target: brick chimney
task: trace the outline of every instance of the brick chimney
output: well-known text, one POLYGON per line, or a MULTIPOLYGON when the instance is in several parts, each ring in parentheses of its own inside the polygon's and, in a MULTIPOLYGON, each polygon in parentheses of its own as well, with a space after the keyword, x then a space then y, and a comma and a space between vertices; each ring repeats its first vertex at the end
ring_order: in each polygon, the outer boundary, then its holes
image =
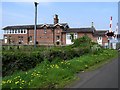
POLYGON ((59 22, 58 15, 56 14, 55 13, 54 20, 54 24, 60 23, 59 22))
POLYGON ((94 27, 94 23, 93 21, 91 27, 93 28, 94 27))

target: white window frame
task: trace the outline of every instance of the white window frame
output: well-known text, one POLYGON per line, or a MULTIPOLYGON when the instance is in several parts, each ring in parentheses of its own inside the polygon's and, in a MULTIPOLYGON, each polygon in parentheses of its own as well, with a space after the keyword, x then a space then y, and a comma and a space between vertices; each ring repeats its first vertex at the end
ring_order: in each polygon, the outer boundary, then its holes
POLYGON ((74 33, 74 39, 77 39, 77 35, 78 37, 77 33, 74 33))
POLYGON ((10 30, 7 30, 8 35, 10 32, 10 30))
POLYGON ((67 33, 67 38, 65 39, 70 40, 71 40, 71 36, 70 33, 67 33))
POLYGON ((15 31, 11 30, 11 34, 14 34, 14 32, 15 31))
POLYGON ((21 32, 19 28, 18 30, 18 34, 22 33, 21 32))
POLYGON ((16 30, 15 28, 14 33, 17 34, 17 29, 16 30))
POLYGON ((23 34, 23 29, 21 29, 21 34, 23 34))
POLYGON ((11 30, 7 29, 9 30, 4 30, 4 34, 23 34, 27 34, 27 29, 9 29, 11 30), (10 33, 10 32, 11 32, 12 33, 10 33))
POLYGON ((48 33, 47 32, 47 27, 44 27, 44 34, 48 33))
POLYGON ((30 41, 28 42, 32 42, 32 36, 29 36, 30 41))
POLYGON ((96 39, 98 40, 102 40, 102 37, 100 36, 96 39))

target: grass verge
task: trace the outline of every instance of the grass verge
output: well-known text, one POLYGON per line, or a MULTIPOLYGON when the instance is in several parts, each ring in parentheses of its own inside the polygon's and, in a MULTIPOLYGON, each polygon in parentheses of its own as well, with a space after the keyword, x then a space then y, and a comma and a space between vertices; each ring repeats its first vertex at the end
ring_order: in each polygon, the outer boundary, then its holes
POLYGON ((42 63, 38 65, 33 69, 26 71, 28 72, 19 71, 10 76, 7 76, 2 79, 2 88, 12 88, 10 89, 17 88, 21 88, 19 89, 26 88, 61 88, 65 86, 67 84, 72 82, 72 81, 77 79, 77 76, 76 78, 75 73, 89 69, 89 68, 94 66, 97 67, 101 62, 105 62, 107 60, 111 58, 113 58, 117 56, 117 51, 113 50, 103 50, 101 54, 101 52, 96 54, 87 54, 77 58, 72 59, 68 61, 52 62, 51 64, 50 62, 46 60, 42 62, 42 63))

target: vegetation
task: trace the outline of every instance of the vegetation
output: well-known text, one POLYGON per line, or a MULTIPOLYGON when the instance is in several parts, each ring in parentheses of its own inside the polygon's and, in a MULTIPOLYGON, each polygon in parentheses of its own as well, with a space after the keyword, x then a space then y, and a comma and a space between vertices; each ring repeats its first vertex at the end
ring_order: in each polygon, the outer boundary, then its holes
POLYGON ((75 40, 74 39, 74 44, 69 46, 61 47, 38 47, 35 49, 31 46, 13 46, 3 47, 3 50, 2 55, 3 53, 2 60, 2 72, 4 77, 2 83, 3 88, 27 88, 25 87, 32 88, 54 88, 63 87, 64 85, 72 80, 76 79, 76 77, 74 76, 76 72, 82 71, 94 65, 116 56, 116 53, 118 53, 114 50, 104 49, 100 46, 97 44, 91 41, 91 40, 88 36, 84 36, 80 38, 75 40))
POLYGON ((74 40, 74 44, 72 45, 75 47, 79 47, 77 46, 81 47, 85 47, 93 45, 92 44, 91 38, 90 38, 86 35, 82 37, 74 40))
POLYGON ((68 61, 62 61, 55 63, 57 62, 51 62, 51 63, 47 60, 44 61, 38 65, 33 69, 26 71, 22 72, 24 71, 17 72, 10 76, 7 76, 3 78, 2 85, 3 88, 27 88, 57 88, 62 87, 72 80, 75 80, 75 73, 87 69, 92 66, 99 63, 111 58, 115 57, 117 52, 114 50, 103 50, 103 52, 102 53, 92 54, 82 55, 84 56, 74 58, 68 61))
MULTIPOLYGON (((81 38, 76 40, 75 41, 73 45, 64 47, 53 47, 49 48, 41 47, 39 48, 38 46, 35 50, 33 47, 29 47, 29 48, 25 46, 26 47, 19 46, 18 45, 15 49, 14 46, 7 47, 7 49, 4 48, 6 47, 3 47, 2 58, 2 64, 3 68, 2 72, 3 76, 5 76, 10 75, 16 71, 20 70, 22 71, 26 71, 33 68, 38 64, 45 60, 47 60, 51 62, 54 61, 69 60, 74 58, 75 57, 79 57, 87 53, 89 53, 92 47, 92 45, 90 39, 86 36, 85 36, 81 38), (10 50, 7 50, 8 49, 10 50)), ((95 48, 94 53, 98 51, 98 49, 97 51, 95 48)))

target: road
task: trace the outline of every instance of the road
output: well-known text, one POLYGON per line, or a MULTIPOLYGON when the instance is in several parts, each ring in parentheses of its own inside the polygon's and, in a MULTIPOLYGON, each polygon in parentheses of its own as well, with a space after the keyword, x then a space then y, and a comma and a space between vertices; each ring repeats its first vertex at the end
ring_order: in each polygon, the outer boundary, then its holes
POLYGON ((100 68, 97 69, 93 71, 80 72, 77 76, 80 77, 80 80, 76 81, 70 85, 65 87, 70 88, 118 88, 118 59, 115 59, 113 60, 108 63, 104 65, 100 68))

